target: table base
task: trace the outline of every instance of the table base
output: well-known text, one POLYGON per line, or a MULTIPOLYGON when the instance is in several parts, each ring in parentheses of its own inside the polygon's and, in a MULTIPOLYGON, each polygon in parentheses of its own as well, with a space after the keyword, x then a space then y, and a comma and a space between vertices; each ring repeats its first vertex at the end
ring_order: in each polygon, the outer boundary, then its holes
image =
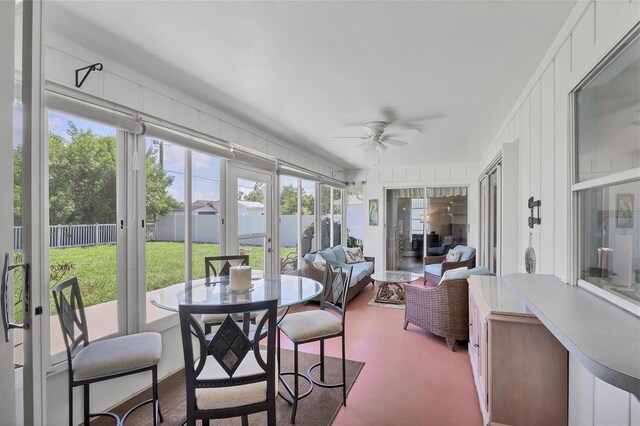
POLYGON ((375 302, 379 303, 396 304, 405 304, 405 292, 403 286, 399 283, 388 282, 384 282, 380 284, 376 297, 375 302))

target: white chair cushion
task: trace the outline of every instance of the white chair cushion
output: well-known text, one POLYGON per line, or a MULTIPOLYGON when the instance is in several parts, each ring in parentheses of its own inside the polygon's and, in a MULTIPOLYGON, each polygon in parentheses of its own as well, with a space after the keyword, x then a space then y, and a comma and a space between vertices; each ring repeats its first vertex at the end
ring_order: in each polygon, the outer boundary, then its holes
POLYGON ((439 282, 439 286, 443 281, 454 278, 453 277, 453 276, 461 272, 467 271, 468 267, 464 266, 466 267, 462 267, 449 270, 445 271, 445 272, 442 276, 439 282))
POLYGON ((450 249, 447 254, 446 257, 446 261, 449 262, 458 262, 462 253, 461 251, 453 249, 450 249))
MULTIPOLYGON (((196 389, 196 405, 200 410, 213 409, 219 409, 237 407, 267 401, 267 380, 263 381, 244 385, 216 388, 210 388, 196 389)), ((252 350, 250 351, 237 369, 233 377, 238 378, 255 374, 265 373, 259 365, 252 350)), ((225 379, 230 377, 215 359, 209 356, 202 371, 197 379, 225 379)), ((267 357, 267 351, 262 350, 261 354, 266 363, 267 357)), ((276 376, 275 392, 277 395, 278 389, 278 380, 276 376)))
POLYGON ((157 365, 161 357, 162 351, 162 343, 160 334, 155 332, 146 332, 93 342, 81 350, 72 361, 73 377, 75 381, 94 379, 157 365))
POLYGON ((313 339, 318 339, 342 332, 342 320, 326 311, 320 310, 314 310, 289 314, 280 322, 279 327, 292 342, 301 342, 313 339))

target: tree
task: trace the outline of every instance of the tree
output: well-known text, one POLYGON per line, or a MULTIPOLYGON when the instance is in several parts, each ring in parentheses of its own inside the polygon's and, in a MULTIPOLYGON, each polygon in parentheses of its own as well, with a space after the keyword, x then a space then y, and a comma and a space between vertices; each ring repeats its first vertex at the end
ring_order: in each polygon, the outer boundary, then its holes
POLYGON ((147 222, 156 222, 159 217, 168 214, 175 208, 184 208, 184 203, 179 202, 172 196, 168 194, 167 190, 174 181, 174 177, 167 174, 162 165, 158 164, 156 160, 156 153, 153 146, 146 151, 146 212, 147 222))
MULTIPOLYGON (((297 188, 292 185, 287 185, 282 188, 280 197, 281 203, 281 215, 296 215, 298 210, 297 203, 297 188)), ((313 215, 315 208, 315 196, 312 194, 307 194, 302 187, 301 196, 301 210, 302 215, 313 215)))
MULTIPOLYGON (((50 221, 52 225, 67 224, 117 223, 116 201, 116 137, 96 135, 90 130, 79 129, 70 121, 67 130, 69 141, 60 135, 49 133, 49 187, 50 221)), ((153 149, 146 151, 147 192, 146 197, 147 220, 156 220, 158 216, 169 213, 179 203, 166 191, 174 180, 155 160, 153 149)), ((17 224, 21 214, 22 174, 22 146, 14 149, 14 215, 17 224)))
POLYGON ((239 197, 241 194, 243 198, 239 198, 240 200, 257 202, 264 203, 264 190, 266 185, 263 183, 255 183, 253 190, 247 194, 245 194, 242 192, 239 193, 239 197))

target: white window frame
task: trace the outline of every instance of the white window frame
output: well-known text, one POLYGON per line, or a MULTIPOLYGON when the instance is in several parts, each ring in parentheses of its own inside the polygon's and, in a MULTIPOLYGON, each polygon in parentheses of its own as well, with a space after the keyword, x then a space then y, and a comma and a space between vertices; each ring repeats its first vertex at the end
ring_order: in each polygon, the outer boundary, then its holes
POLYGON ((640 317, 640 306, 626 300, 591 283, 580 278, 579 268, 583 249, 580 238, 580 231, 582 223, 580 207, 580 196, 585 190, 602 187, 610 187, 615 185, 633 182, 640 184, 640 167, 631 169, 584 181, 578 183, 578 160, 577 156, 578 146, 576 127, 577 123, 576 108, 577 92, 583 88, 625 48, 628 43, 640 35, 640 26, 637 26, 625 36, 616 47, 609 52, 569 93, 569 112, 570 124, 569 128, 571 184, 570 211, 569 219, 570 223, 570 243, 572 255, 570 259, 570 283, 594 294, 640 317))

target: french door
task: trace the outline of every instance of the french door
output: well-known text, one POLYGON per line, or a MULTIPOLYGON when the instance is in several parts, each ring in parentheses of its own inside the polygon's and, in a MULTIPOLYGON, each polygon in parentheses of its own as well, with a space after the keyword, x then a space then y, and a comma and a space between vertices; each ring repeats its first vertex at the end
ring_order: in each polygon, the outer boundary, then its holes
POLYGON ((1 1, 0 9, 0 84, 0 267, 8 273, 2 273, 2 300, 0 306, 2 329, 0 336, 0 425, 32 424, 41 426, 45 421, 45 389, 42 346, 43 330, 43 306, 48 300, 43 302, 40 284, 42 280, 42 257, 43 225, 40 220, 42 208, 42 189, 39 183, 44 179, 40 166, 44 158, 41 147, 43 137, 41 116, 42 110, 41 39, 41 2, 1 1), (22 231, 19 236, 14 233, 14 223, 20 224, 22 231), (19 242, 22 250, 13 250, 19 242))
POLYGON ((280 270, 275 263, 279 257, 275 251, 278 246, 274 240, 275 231, 273 211, 273 184, 275 177, 274 173, 265 170, 253 169, 243 165, 229 162, 227 168, 227 187, 226 234, 226 255, 245 254, 249 255, 253 276, 275 273, 280 270))

